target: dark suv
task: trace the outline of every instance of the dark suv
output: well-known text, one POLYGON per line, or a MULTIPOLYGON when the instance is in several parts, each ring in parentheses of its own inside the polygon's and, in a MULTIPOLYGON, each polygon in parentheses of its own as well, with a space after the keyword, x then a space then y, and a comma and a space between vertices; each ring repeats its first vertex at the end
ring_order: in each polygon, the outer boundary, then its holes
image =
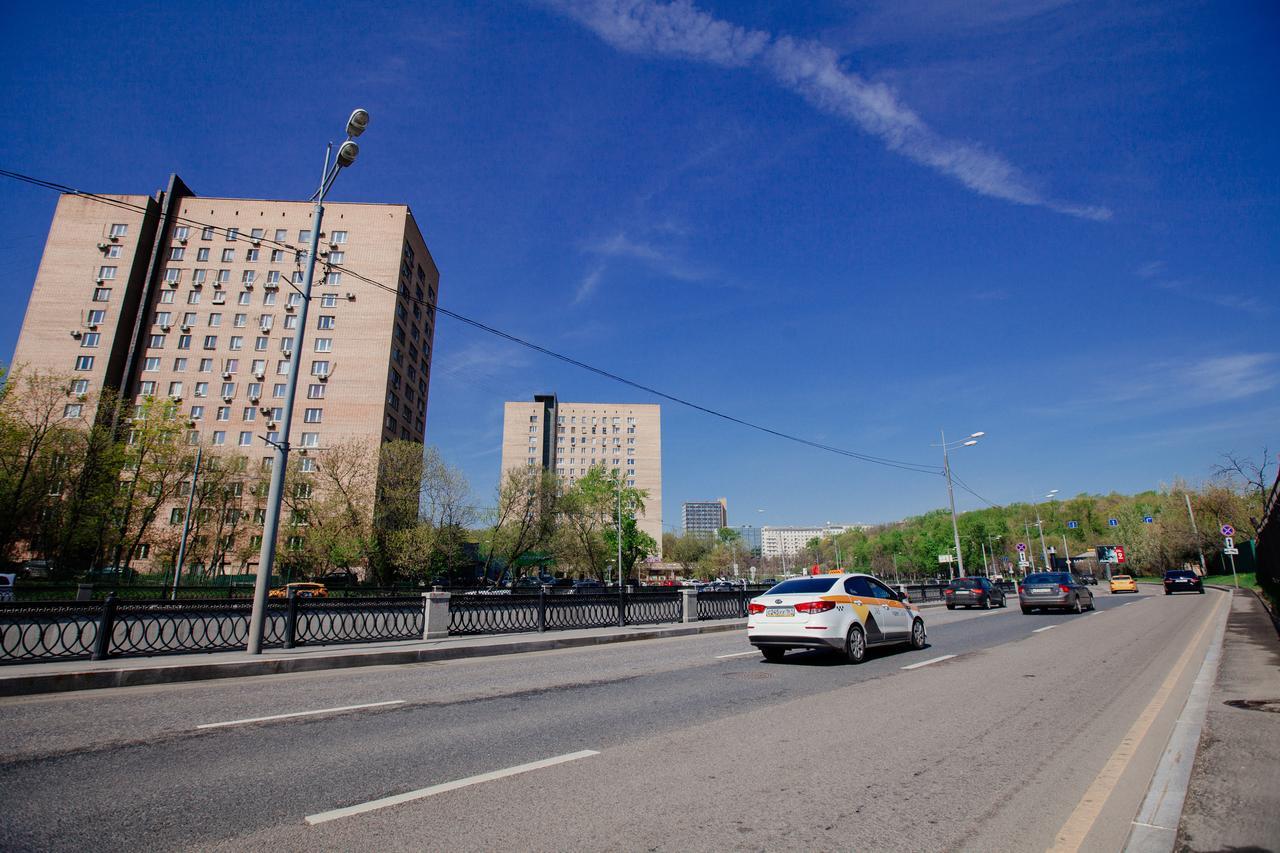
POLYGON ((949 610, 953 610, 958 606, 972 607, 977 606, 988 609, 994 606, 1006 607, 1006 597, 1004 591, 984 577, 955 578, 944 590, 946 606, 949 610))
POLYGON ((1201 579, 1195 572, 1188 570, 1170 570, 1165 573, 1163 581, 1165 594, 1170 595, 1176 592, 1193 592, 1204 593, 1203 583, 1201 579))

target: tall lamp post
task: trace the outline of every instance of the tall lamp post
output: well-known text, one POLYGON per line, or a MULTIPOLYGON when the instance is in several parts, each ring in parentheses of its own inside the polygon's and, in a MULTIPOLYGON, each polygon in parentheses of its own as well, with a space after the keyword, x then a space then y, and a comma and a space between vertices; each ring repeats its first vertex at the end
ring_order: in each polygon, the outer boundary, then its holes
MULTIPOLYGON (((1043 529, 1043 523, 1040 517, 1039 508, 1039 501, 1036 504, 1036 522, 1042 547, 1042 555, 1046 571, 1052 571, 1053 567, 1049 560, 1046 542, 1043 529)), ((1059 489, 1052 489, 1044 497, 1044 499, 1054 499, 1059 489)))
POLYGON ((313 197, 315 203, 311 226, 310 242, 298 316, 291 352, 292 363, 287 378, 282 420, 277 440, 266 439, 273 449, 272 471, 267 501, 247 648, 248 654, 261 654, 264 634, 268 588, 273 568, 289 448, 289 437, 305 331, 322 224, 324 197, 341 170, 352 165, 359 153, 359 147, 354 139, 363 133, 369 121, 369 113, 363 109, 356 109, 351 114, 346 126, 346 139, 339 147, 331 164, 332 143, 327 147, 320 185, 313 197))
POLYGON ((941 444, 931 446, 940 446, 943 452, 944 460, 944 470, 946 478, 950 508, 956 557, 959 567, 959 577, 965 577, 965 571, 958 530, 951 473, 948 453, 950 449, 972 446, 978 443, 977 440, 986 434, 981 431, 970 434, 967 438, 948 443, 945 438, 945 431, 941 431, 941 444))

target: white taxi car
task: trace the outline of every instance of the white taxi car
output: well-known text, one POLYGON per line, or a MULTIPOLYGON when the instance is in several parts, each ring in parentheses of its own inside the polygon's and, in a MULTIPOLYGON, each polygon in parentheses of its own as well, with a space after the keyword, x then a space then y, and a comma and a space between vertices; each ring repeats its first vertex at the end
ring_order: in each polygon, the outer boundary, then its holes
POLYGON ((869 646, 907 644, 918 650, 926 644, 926 630, 922 614, 882 582, 870 575, 845 573, 798 577, 781 582, 762 595, 751 600, 748 606, 747 639, 771 662, 779 661, 789 648, 829 649, 840 652, 852 663, 862 663, 869 646))

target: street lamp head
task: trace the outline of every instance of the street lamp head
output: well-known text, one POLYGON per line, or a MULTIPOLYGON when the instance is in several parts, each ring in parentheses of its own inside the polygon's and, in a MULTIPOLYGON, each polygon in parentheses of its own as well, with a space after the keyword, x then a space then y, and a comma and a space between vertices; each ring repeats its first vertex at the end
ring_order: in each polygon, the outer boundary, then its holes
POLYGON ((972 434, 968 437, 974 439, 982 437, 985 435, 985 431, 979 431, 972 434))
POLYGON ((359 152, 359 146, 353 141, 347 139, 339 148, 337 156, 338 165, 343 168, 351 166, 354 162, 359 152))
POLYGON ((972 446, 978 443, 976 440, 968 440, 963 442, 962 446, 972 446))
POLYGON ((349 118, 346 128, 346 133, 349 138, 354 138, 359 136, 366 130, 369 120, 369 113, 365 110, 361 108, 357 108, 352 113, 349 118))

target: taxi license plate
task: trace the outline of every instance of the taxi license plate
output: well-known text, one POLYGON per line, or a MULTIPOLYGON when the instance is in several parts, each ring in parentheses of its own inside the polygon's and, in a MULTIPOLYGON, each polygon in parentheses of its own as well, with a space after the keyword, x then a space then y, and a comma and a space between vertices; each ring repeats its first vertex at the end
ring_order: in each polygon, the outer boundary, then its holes
POLYGON ((765 612, 766 617, 789 617, 793 616, 795 612, 793 607, 768 607, 765 612))

